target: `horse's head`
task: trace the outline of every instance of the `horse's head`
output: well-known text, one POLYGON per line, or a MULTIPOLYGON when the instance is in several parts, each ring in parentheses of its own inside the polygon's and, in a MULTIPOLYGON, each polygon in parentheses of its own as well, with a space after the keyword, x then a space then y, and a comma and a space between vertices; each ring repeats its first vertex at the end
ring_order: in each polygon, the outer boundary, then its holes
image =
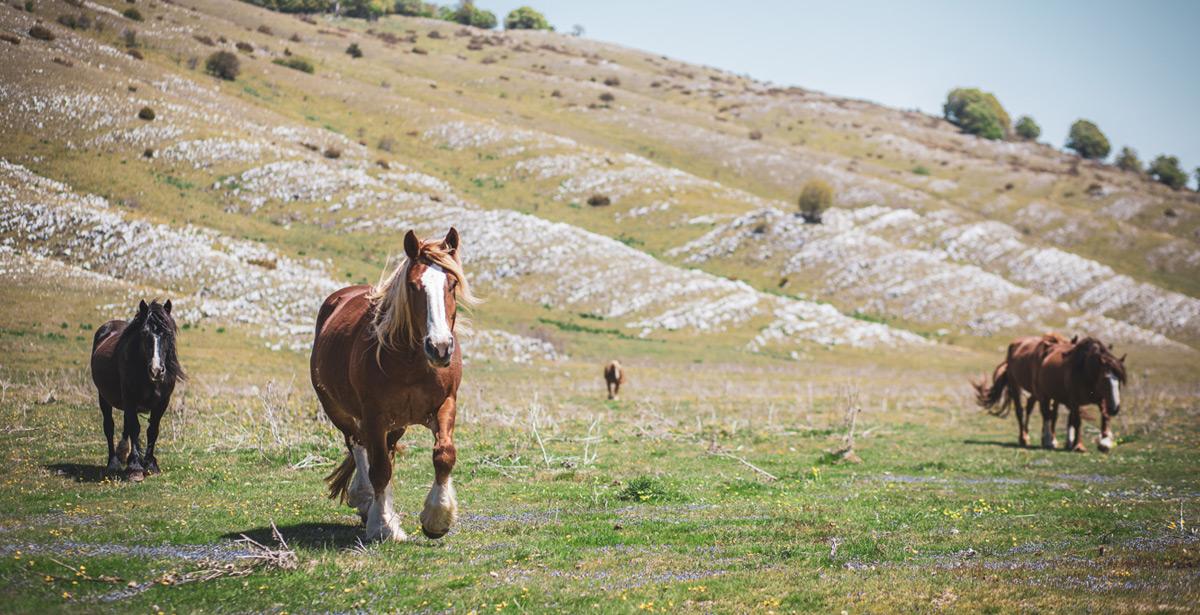
POLYGON ((152 383, 162 383, 169 375, 178 373, 178 364, 175 355, 175 345, 176 323, 171 315, 172 303, 168 300, 161 304, 156 300, 148 304, 143 300, 139 303, 138 314, 129 326, 137 336, 137 344, 142 357, 146 359, 147 376, 152 383))
POLYGON ((1121 396, 1121 388, 1127 379, 1124 364, 1125 356, 1118 358, 1101 341, 1091 337, 1086 337, 1075 343, 1074 347, 1069 353, 1074 361, 1075 369, 1083 384, 1090 391, 1103 412, 1108 416, 1115 416, 1120 412, 1121 396))
POLYGON ((459 257, 459 233, 452 227, 442 240, 422 241, 411 230, 405 235, 404 244, 406 259, 400 267, 385 276, 369 295, 377 305, 373 332, 377 342, 377 361, 384 349, 420 348, 432 367, 449 367, 456 349, 455 329, 458 302, 471 303, 476 301, 470 292, 459 257))

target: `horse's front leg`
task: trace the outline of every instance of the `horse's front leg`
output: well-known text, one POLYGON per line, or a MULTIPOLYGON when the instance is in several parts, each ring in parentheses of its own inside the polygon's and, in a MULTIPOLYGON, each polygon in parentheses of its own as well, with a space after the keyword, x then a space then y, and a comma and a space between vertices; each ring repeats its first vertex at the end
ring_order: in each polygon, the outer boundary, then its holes
POLYGON ((1109 424, 1110 419, 1106 412, 1102 408, 1101 415, 1101 435, 1097 443, 1098 450, 1107 453, 1113 448, 1115 444, 1109 424))
MULTIPOLYGON (((1027 418, 1025 409, 1023 406, 1019 391, 1018 389, 1015 395, 1010 394, 1015 411, 1015 416, 1018 427, 1019 435, 1018 440, 1020 446, 1025 447, 1029 446, 1029 439, 1027 431, 1027 418)), ((1032 409, 1032 402, 1029 407, 1032 409)))
POLYGON ((363 430, 364 445, 368 462, 368 474, 373 492, 373 499, 367 514, 367 527, 366 532, 368 540, 385 540, 404 541, 407 537, 400 525, 399 519, 394 510, 391 482, 393 474, 392 457, 388 449, 387 432, 381 428, 368 428, 363 430))
POLYGON ((1086 448, 1082 441, 1082 417, 1081 408, 1077 406, 1068 406, 1069 411, 1068 424, 1068 449, 1074 452, 1086 452, 1086 448))
POLYGON ((1051 450, 1056 449, 1058 445, 1055 432, 1056 428, 1057 410, 1057 402, 1044 398, 1039 400, 1039 409, 1043 419, 1042 442, 1042 447, 1051 450))
POLYGON ((456 450, 453 440, 453 434, 456 412, 455 398, 449 396, 438 410, 433 427, 435 442, 433 453, 433 463, 435 471, 435 480, 427 496, 420 517, 422 532, 429 538, 436 539, 445 535, 457 519, 457 502, 451 476, 456 459, 456 450))
POLYGON ((125 409, 124 414, 124 430, 123 439, 129 442, 130 450, 126 470, 126 479, 133 482, 139 482, 145 479, 145 471, 143 465, 143 453, 140 442, 140 435, 141 429, 136 406, 130 406, 135 409, 125 409))
POLYGON ((160 422, 166 411, 168 403, 162 403, 160 407, 152 410, 147 429, 147 444, 145 458, 144 460, 146 473, 152 475, 161 473, 155 455, 155 448, 159 433, 160 422))
POLYGON ((105 474, 110 476, 114 476, 121 471, 121 462, 119 458, 114 445, 115 425, 113 417, 113 407, 101 395, 99 398, 99 405, 102 413, 103 427, 106 438, 108 453, 107 464, 105 474))

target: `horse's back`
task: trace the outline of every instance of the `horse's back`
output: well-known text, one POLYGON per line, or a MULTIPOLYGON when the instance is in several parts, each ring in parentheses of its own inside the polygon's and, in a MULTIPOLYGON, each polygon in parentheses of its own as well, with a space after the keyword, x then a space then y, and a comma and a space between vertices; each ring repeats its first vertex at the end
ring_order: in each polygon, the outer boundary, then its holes
POLYGON ((360 285, 340 289, 328 296, 322 304, 317 317, 315 336, 310 360, 311 380, 323 403, 342 397, 340 393, 348 384, 349 372, 356 354, 356 343, 364 339, 363 329, 369 322, 370 302, 367 297, 370 286, 360 285))
POLYGON ((101 396, 114 406, 119 408, 123 405, 120 396, 120 374, 116 358, 117 344, 128 323, 123 320, 110 320, 99 327, 94 335, 92 352, 90 364, 93 380, 101 396))

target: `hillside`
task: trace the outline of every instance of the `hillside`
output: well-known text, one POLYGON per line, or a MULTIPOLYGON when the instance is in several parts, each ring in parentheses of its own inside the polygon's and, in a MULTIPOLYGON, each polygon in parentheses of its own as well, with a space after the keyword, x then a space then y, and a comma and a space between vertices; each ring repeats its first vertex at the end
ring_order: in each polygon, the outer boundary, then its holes
POLYGON ((699 610, 715 612, 961 608, 1164 610, 1194 604, 1197 535, 1166 524, 1194 509, 1200 336, 1200 198, 1039 144, 986 141, 963 134, 940 118, 754 79, 602 42, 549 32, 480 30, 440 21, 391 16, 375 21, 274 13, 234 0, 35 0, 31 11, 0 5, 0 418, 0 453, 11 469, 0 503, 0 611, 35 611, 77 600, 100 609, 228 610, 232 595, 241 609, 265 611, 445 610, 699 610), (397 458, 397 503, 414 544, 357 546, 357 518, 325 498, 321 479, 345 449, 317 408, 306 374, 315 313, 325 295, 344 285, 374 282, 401 251, 404 232, 441 236, 452 225, 461 232, 466 273, 483 299, 461 339, 467 368, 459 403, 461 526, 440 542, 418 538, 413 515, 430 473, 428 433, 412 428, 397 458), (1012 423, 977 411, 966 378, 992 370, 1012 337, 1054 329, 1113 341, 1132 366, 1114 454, 1075 455, 1015 447, 1012 423), (103 479, 95 393, 86 371, 93 327, 153 296, 172 298, 180 325, 180 358, 190 375, 164 423, 163 474, 138 485, 103 479), (175 585, 188 570, 233 569, 241 533, 268 543, 274 522, 300 553, 301 567, 175 585), (805 224, 795 205, 801 185, 817 177, 835 187, 835 204, 820 224, 805 224), (601 364, 619 357, 631 376, 620 401, 604 400, 601 364), (77 588, 43 554, 115 575, 77 588), (241 73, 231 82, 205 73, 206 58, 220 50, 237 55, 241 73), (862 466, 835 462, 855 407, 862 466), (310 61, 311 74, 282 64, 310 61), (28 34, 39 23, 53 39, 28 34), (144 20, 121 16, 134 5, 144 20))

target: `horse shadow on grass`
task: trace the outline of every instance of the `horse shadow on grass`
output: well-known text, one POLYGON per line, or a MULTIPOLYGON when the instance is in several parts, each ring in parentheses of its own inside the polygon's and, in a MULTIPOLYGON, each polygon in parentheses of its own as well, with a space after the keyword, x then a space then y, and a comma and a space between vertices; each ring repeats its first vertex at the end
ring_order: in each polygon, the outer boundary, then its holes
POLYGON ((1006 448, 1024 448, 1019 443, 1011 442, 1005 442, 985 440, 968 439, 963 441, 963 444, 969 445, 986 446, 994 446, 1006 448))
MULTIPOLYGON (((281 525, 277 527, 285 542, 292 548, 317 549, 339 549, 351 547, 358 544, 364 529, 360 526, 347 524, 315 522, 303 522, 289 525, 281 525)), ((271 526, 227 533, 221 537, 234 541, 245 536, 265 546, 274 547, 276 543, 271 526)))
POLYGON ((43 466, 55 475, 69 477, 75 482, 92 483, 101 483, 105 478, 106 467, 94 464, 68 463, 56 463, 43 466))

